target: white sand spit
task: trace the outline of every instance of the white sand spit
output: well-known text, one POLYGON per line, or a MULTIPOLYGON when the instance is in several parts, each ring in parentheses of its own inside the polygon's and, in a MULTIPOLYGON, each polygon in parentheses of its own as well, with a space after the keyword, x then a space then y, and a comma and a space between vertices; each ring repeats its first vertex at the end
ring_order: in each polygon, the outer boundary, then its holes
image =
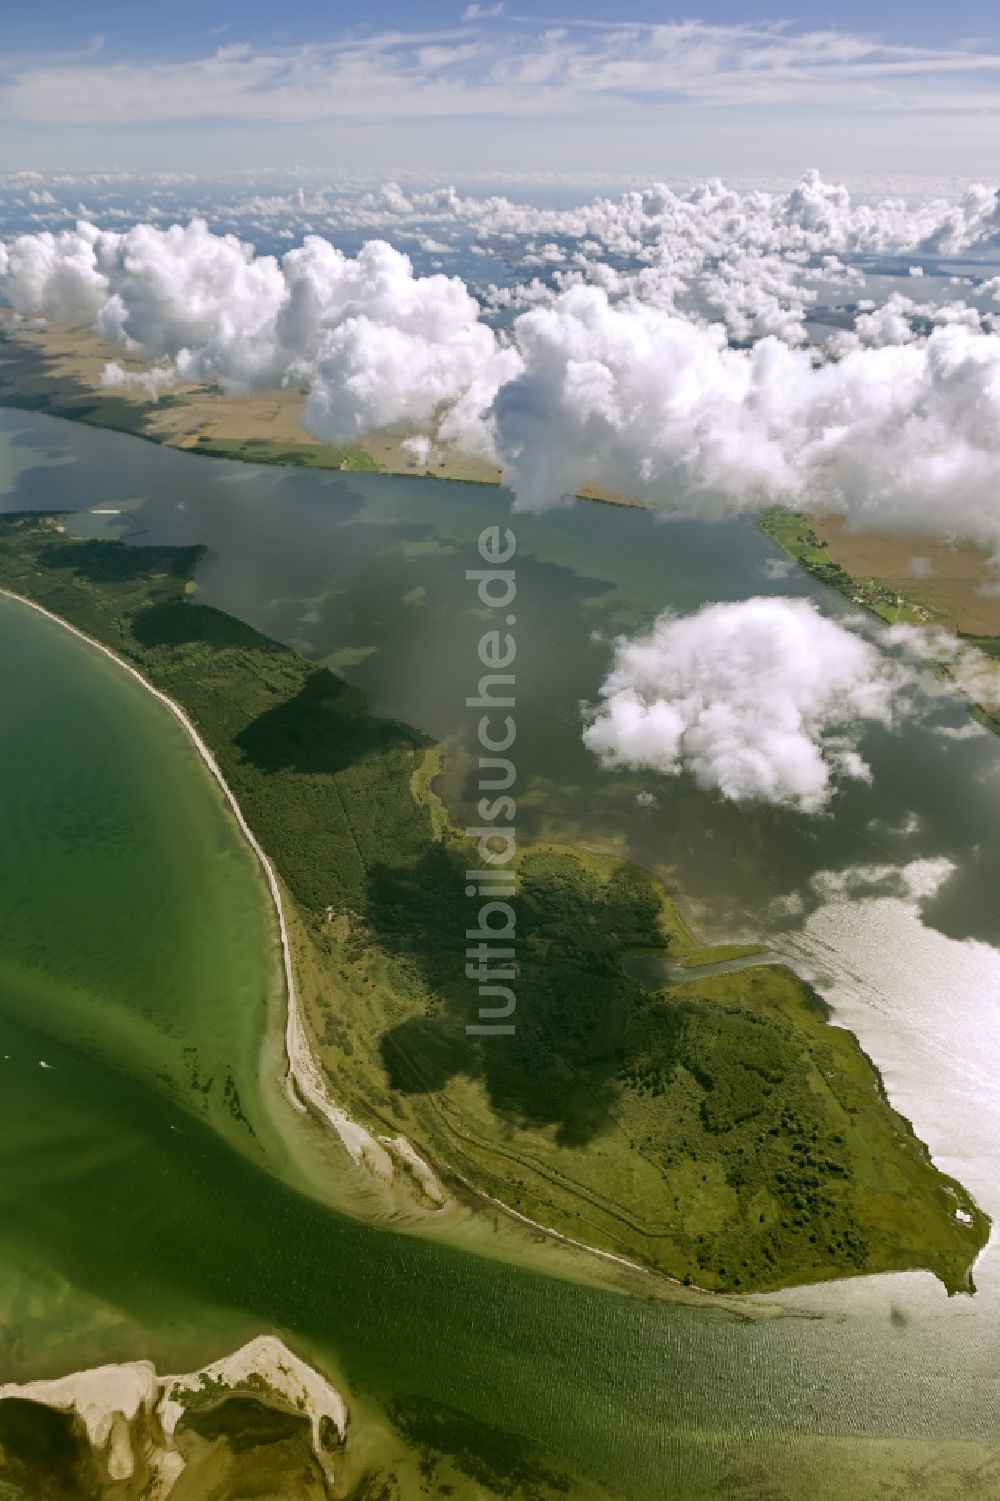
POLYGON ((205 1379, 237 1392, 251 1390, 266 1400, 277 1398, 310 1420, 314 1453, 332 1483, 331 1457, 323 1430, 324 1419, 331 1423, 340 1441, 347 1435, 347 1409, 341 1396, 329 1383, 274 1336, 261 1336, 221 1359, 189 1374, 159 1377, 151 1362, 143 1361, 96 1367, 53 1380, 0 1386, 0 1400, 11 1398, 32 1401, 81 1418, 91 1447, 104 1464, 111 1481, 127 1481, 135 1472, 132 1426, 139 1417, 146 1419, 141 1445, 152 1472, 148 1501, 166 1501, 185 1464, 173 1437, 192 1393, 197 1393, 205 1379))

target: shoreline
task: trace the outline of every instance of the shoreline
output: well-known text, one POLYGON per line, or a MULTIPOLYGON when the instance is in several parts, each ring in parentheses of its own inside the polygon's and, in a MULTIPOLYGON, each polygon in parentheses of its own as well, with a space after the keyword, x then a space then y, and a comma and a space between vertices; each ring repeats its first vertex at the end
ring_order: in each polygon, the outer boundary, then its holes
POLYGON ((313 1366, 297 1355, 277 1335, 263 1334, 188 1373, 161 1375, 149 1359, 87 1367, 56 1378, 0 1384, 0 1399, 36 1403, 75 1417, 82 1426, 94 1458, 103 1465, 112 1484, 142 1481, 142 1494, 152 1501, 165 1501, 189 1465, 174 1439, 178 1425, 190 1409, 246 1395, 289 1414, 301 1413, 309 1422, 312 1452, 331 1485, 337 1478, 333 1464, 348 1441, 349 1412, 342 1394, 313 1366), (334 1445, 329 1442, 329 1428, 337 1435, 334 1445))
MULTIPOLYGON (((399 1182, 398 1174, 416 1186, 421 1197, 412 1201, 425 1223, 455 1204, 435 1171, 405 1136, 377 1135, 347 1113, 332 1099, 318 1062, 311 1049, 294 975, 292 948, 280 884, 272 864, 246 820, 241 807, 208 746, 185 711, 122 656, 43 605, 12 590, 0 587, 0 597, 26 606, 101 653, 167 708, 186 734, 209 771, 263 873, 277 921, 282 960, 285 1006, 284 1028, 285 1092, 291 1107, 304 1115, 311 1108, 333 1131, 356 1167, 372 1182, 391 1188, 399 1182)), ((440 1171, 469 1195, 481 1212, 488 1204, 511 1221, 531 1229, 551 1242, 647 1281, 646 1295, 657 1288, 683 1299, 724 1307, 737 1301, 749 1310, 760 1289, 717 1291, 650 1268, 619 1253, 585 1242, 525 1214, 471 1182, 446 1162, 440 1171)), ((768 1290, 771 1295, 851 1276, 842 1270, 830 1278, 768 1290)), ((377 1217, 361 1215, 363 1220, 378 1222, 377 1217)))
MULTIPOLYGON (((437 472, 428 468, 403 467, 374 458, 366 444, 373 444, 384 435, 377 433, 362 435, 356 445, 365 456, 371 458, 373 467, 345 463, 300 465, 262 453, 252 454, 200 446, 199 437, 191 442, 180 442, 146 427, 90 420, 92 406, 77 410, 70 406, 56 408, 19 398, 16 392, 4 393, 0 382, 0 410, 23 412, 140 440, 161 448, 202 458, 263 468, 313 473, 321 475, 378 476, 387 478, 471 485, 486 489, 505 490, 499 470, 495 477, 472 473, 437 472)), ((649 510, 645 502, 603 490, 589 483, 571 497, 575 500, 625 509, 649 510)), ((457 465, 476 461, 470 456, 456 451, 452 456, 457 465)), ((277 451, 288 446, 278 439, 269 439, 277 451)), ((99 403, 105 393, 95 389, 93 397, 99 403)), ((321 447, 319 441, 302 445, 321 447)), ((306 438, 310 437, 306 429, 301 429, 306 438)))
POLYGON ((918 581, 914 578, 904 590, 875 575, 860 575, 845 568, 828 552, 827 544, 815 531, 813 523, 822 525, 822 518, 774 506, 757 515, 757 530, 809 577, 832 590, 884 626, 901 624, 945 632, 958 643, 954 656, 945 660, 931 650, 920 656, 925 667, 941 682, 947 683, 959 703, 982 729, 1000 736, 1000 673, 991 671, 994 659, 992 652, 983 650, 982 643, 996 643, 1000 638, 995 635, 975 635, 961 628, 956 620, 933 617, 918 597, 918 581), (979 654, 979 697, 976 692, 976 671, 963 682, 958 669, 960 661, 971 662, 979 654), (914 618, 903 620, 904 612, 914 618))
MULTIPOLYGON (((286 1093, 293 1108, 302 1113, 311 1105, 334 1131, 354 1163, 382 1182, 392 1182, 396 1162, 417 1177, 427 1198, 438 1201, 429 1216, 447 1207, 448 1200, 436 1173, 405 1137, 377 1137, 341 1109, 330 1096, 308 1042, 293 971, 292 953, 280 887, 270 860, 250 828, 211 751, 188 716, 174 700, 150 683, 131 663, 94 638, 30 598, 0 586, 0 597, 26 606, 96 650, 129 675, 172 713, 188 736, 217 785, 242 834, 261 866, 276 915, 281 949, 286 1005, 285 1029, 286 1093)), ((475 1186, 449 1166, 446 1172, 477 1200, 501 1210, 506 1216, 541 1233, 560 1244, 689 1294, 723 1302, 742 1296, 737 1293, 719 1293, 652 1270, 624 1256, 586 1243, 529 1217, 475 1186)))
MULTIPOLYGON (((282 887, 274 866, 250 827, 237 798, 208 745, 180 704, 146 678, 133 662, 38 601, 8 588, 0 588, 0 595, 30 607, 88 645, 94 647, 165 705, 197 750, 263 872, 276 917, 282 960, 285 1010, 283 1015, 284 1089, 291 1107, 304 1114, 310 1111, 333 1129, 339 1142, 367 1180, 367 1189, 396 1190, 387 1215, 372 1203, 347 1212, 362 1220, 376 1223, 405 1217, 415 1229, 414 1209, 428 1233, 435 1233, 434 1219, 446 1211, 443 1223, 438 1219, 438 1234, 455 1228, 455 1215, 464 1201, 473 1216, 488 1205, 501 1212, 510 1223, 527 1226, 543 1240, 642 1278, 651 1289, 675 1289, 675 1295, 712 1296, 713 1300, 742 1299, 812 1284, 795 1280, 765 1288, 713 1290, 575 1236, 522 1212, 468 1179, 450 1162, 447 1150, 438 1150, 440 1176, 457 1190, 449 1195, 431 1166, 402 1134, 392 1136, 379 1131, 394 1127, 375 1110, 373 1124, 365 1126, 334 1100, 322 1065, 314 1051, 296 980, 295 961, 304 962, 302 947, 293 945, 291 932, 298 936, 299 913, 290 898, 287 917, 282 887), (401 1202, 404 1191, 410 1202, 401 1202)), ((372 1110, 363 1093, 351 1097, 363 1120, 372 1121, 372 1110)), ((823 1282, 852 1276, 850 1267, 837 1267, 832 1273, 824 1269, 817 1280, 823 1282)), ((266 1033, 273 1046, 277 1029, 275 1016, 266 1033)), ((587 1280, 587 1274, 577 1267, 577 1277, 570 1270, 569 1280, 587 1280)), ((273 1064, 267 1070, 276 1085, 280 1078, 273 1064)), ((854 1044, 872 1066, 854 1033, 854 1044)), ((423 795, 432 801, 436 795, 427 787, 423 795)), ((328 1199, 328 1191, 320 1189, 319 1198, 328 1199)), ((664 886, 663 901, 672 900, 664 886)))
POLYGON ((278 927, 286 1005, 285 1029, 286 1091, 293 1107, 304 1112, 310 1102, 335 1130, 343 1145, 357 1163, 377 1144, 368 1131, 334 1103, 323 1088, 307 1040, 294 977, 290 943, 279 883, 269 859, 251 830, 212 753, 190 719, 174 700, 150 683, 134 666, 102 643, 38 603, 9 589, 0 588, 0 597, 25 605, 93 648, 123 670, 168 709, 182 727, 216 783, 242 835, 258 860, 270 893, 278 927))

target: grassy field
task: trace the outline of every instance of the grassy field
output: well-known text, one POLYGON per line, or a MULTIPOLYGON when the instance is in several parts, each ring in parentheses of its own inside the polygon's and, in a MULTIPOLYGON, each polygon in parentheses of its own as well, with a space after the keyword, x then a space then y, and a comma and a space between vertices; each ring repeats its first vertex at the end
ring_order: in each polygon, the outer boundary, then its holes
POLYGON ((144 368, 100 340, 90 328, 4 329, 0 323, 0 402, 7 406, 40 412, 139 436, 164 445, 241 461, 285 466, 375 472, 383 466, 359 444, 338 446, 320 442, 300 426, 304 396, 294 388, 232 397, 209 385, 183 385, 152 399, 138 387, 129 390, 104 387, 101 373, 111 359, 131 369, 144 368))
POLYGON ((762 531, 811 573, 889 624, 905 623, 913 625, 952 624, 952 614, 947 605, 927 589, 921 589, 915 580, 905 586, 898 578, 891 581, 880 576, 867 576, 849 572, 834 559, 827 545, 817 534, 809 517, 779 508, 772 508, 762 514, 759 524, 762 531))
POLYGON ((334 1096, 368 1124, 404 1133, 443 1171, 562 1231, 703 1287, 748 1291, 861 1272, 927 1267, 952 1290, 962 1289, 989 1225, 961 1187, 937 1171, 907 1124, 887 1103, 875 1070, 849 1033, 827 1025, 822 1002, 786 969, 762 965, 709 977, 696 968, 734 953, 697 947, 661 884, 633 865, 557 847, 529 847, 519 855, 517 1029, 513 1037, 469 1037, 479 1000, 464 974, 465 933, 475 908, 463 891, 473 852, 433 793, 438 748, 403 724, 371 717, 358 690, 242 623, 190 598, 199 550, 71 539, 53 516, 0 517, 0 586, 36 600, 126 657, 185 709, 206 739, 287 890, 301 996, 334 1096), (628 976, 623 961, 637 950, 658 950, 693 968, 682 982, 657 991, 628 976))
MULTIPOLYGON (((779 507, 764 512, 759 520, 760 529, 786 553, 817 578, 891 626, 900 623, 920 627, 939 627, 955 634, 980 665, 974 674, 964 670, 969 660, 947 663, 934 659, 928 663, 939 678, 951 682, 966 699, 972 717, 992 732, 1000 734, 1000 669, 992 665, 1000 655, 1000 635, 981 635, 964 627, 978 622, 997 623, 997 600, 981 591, 993 580, 980 554, 970 546, 950 550, 945 544, 921 538, 920 546, 939 560, 941 554, 966 554, 961 574, 947 579, 930 579, 922 584, 896 576, 891 579, 849 571, 833 558, 830 547, 816 533, 811 518, 779 507)), ((868 538, 843 553, 860 563, 880 557, 898 568, 902 539, 868 538)), ((834 535, 843 540, 839 523, 834 535)), ((902 552, 918 544, 910 541, 902 552)))
POLYGON ((233 459, 244 462, 279 465, 289 467, 377 472, 379 467, 372 458, 359 447, 300 442, 296 443, 277 441, 266 438, 248 439, 208 436, 201 436, 191 445, 194 451, 211 456, 233 459))
POLYGON ((499 470, 484 459, 437 447, 422 466, 403 445, 406 433, 373 433, 354 443, 339 446, 322 442, 300 425, 306 395, 294 387, 230 395, 214 385, 180 384, 152 399, 139 387, 114 389, 102 385, 102 372, 111 360, 133 374, 145 369, 145 363, 102 341, 92 328, 52 325, 42 328, 4 325, 0 308, 0 404, 40 412, 143 437, 163 445, 240 461, 301 468, 406 474, 433 473, 437 478, 499 484, 499 470))
MULTIPOLYGON (((215 457, 280 466, 372 472, 498 486, 502 476, 495 462, 482 454, 459 451, 450 443, 433 441, 425 458, 418 459, 405 445, 412 433, 395 429, 369 432, 343 447, 325 443, 302 427, 305 391, 294 386, 235 394, 214 385, 179 384, 152 400, 141 387, 111 388, 104 386, 101 373, 112 360, 134 376, 148 369, 148 362, 102 341, 92 327, 51 324, 43 328, 12 324, 0 307, 0 405, 36 411, 147 438, 157 443, 215 457)), ((592 484, 580 489, 581 498, 613 504, 633 505, 637 502, 592 484)))

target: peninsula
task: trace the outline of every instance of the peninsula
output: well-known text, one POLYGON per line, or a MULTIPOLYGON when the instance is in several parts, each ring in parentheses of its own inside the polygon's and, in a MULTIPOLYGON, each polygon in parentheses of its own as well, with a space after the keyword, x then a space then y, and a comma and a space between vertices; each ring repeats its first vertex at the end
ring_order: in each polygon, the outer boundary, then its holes
POLYGON ((530 846, 519 857, 522 1023, 511 1040, 468 1038, 463 1024, 475 1005, 461 962, 469 848, 432 792, 437 747, 405 725, 371 717, 361 694, 331 673, 192 596, 200 550, 75 539, 56 515, 18 515, 0 520, 0 587, 42 606, 115 653, 182 710, 208 749, 280 883, 305 1034, 328 1097, 373 1137, 407 1140, 450 1192, 473 1190, 565 1235, 700 1288, 740 1293, 877 1271, 928 1268, 952 1291, 971 1290, 971 1266, 987 1237, 989 1222, 960 1185, 937 1170, 907 1122, 890 1107, 875 1069, 849 1033, 828 1025, 823 1002, 785 967, 762 963, 716 972, 711 961, 733 955, 696 949, 664 887, 637 867, 572 849, 530 846), (632 960, 638 951, 669 957, 672 970, 663 985, 632 960))

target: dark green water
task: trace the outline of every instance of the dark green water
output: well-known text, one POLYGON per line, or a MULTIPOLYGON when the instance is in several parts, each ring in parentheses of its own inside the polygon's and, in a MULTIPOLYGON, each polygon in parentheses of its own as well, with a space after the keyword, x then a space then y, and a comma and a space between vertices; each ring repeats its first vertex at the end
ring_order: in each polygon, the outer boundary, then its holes
MULTIPOLYGON (((273 940, 261 883, 197 757, 165 711, 83 645, 16 605, 0 604, 0 802, 3 956, 0 983, 0 1303, 4 1316, 0 1379, 145 1354, 167 1366, 220 1353, 251 1332, 274 1327, 373 1405, 420 1401, 454 1409, 493 1429, 538 1442, 555 1463, 592 1477, 600 1494, 634 1496, 871 1494, 843 1478, 851 1456, 873 1477, 904 1439, 913 1460, 945 1440, 995 1442, 1000 1376, 995 1276, 986 1257, 977 1300, 948 1300, 926 1277, 900 1277, 761 1302, 777 1316, 752 1320, 588 1290, 345 1218, 284 1184, 284 1136, 275 1130, 260 1039, 273 1029, 273 940), (217 1094, 231 1076, 253 1137, 217 1094)), ((453 737, 458 751, 476 627, 463 591, 470 541, 502 502, 472 488, 344 481, 207 463, 102 433, 5 413, 16 465, 7 506, 143 502, 130 518, 79 518, 78 527, 144 533, 135 540, 207 540, 201 595, 325 657, 349 651, 376 705, 453 737)), ((829 824, 722 809, 686 786, 664 788, 652 818, 635 807, 637 783, 615 778, 609 792, 577 745, 576 697, 593 694, 608 652, 589 632, 698 602, 716 573, 715 595, 746 593, 767 548, 749 529, 653 529, 646 517, 594 507, 523 525, 524 751, 530 821, 622 841, 683 878, 719 923, 806 884, 810 872, 864 858, 893 838, 866 826, 918 806, 925 823, 916 853, 972 859, 995 820, 995 741, 948 742, 919 729, 930 763, 900 754, 891 736, 866 747, 876 768, 878 803, 850 802, 829 824)), ((991 900, 955 905, 940 927, 989 926, 991 900)), ((961 719, 947 704, 932 711, 945 723, 961 719)))

